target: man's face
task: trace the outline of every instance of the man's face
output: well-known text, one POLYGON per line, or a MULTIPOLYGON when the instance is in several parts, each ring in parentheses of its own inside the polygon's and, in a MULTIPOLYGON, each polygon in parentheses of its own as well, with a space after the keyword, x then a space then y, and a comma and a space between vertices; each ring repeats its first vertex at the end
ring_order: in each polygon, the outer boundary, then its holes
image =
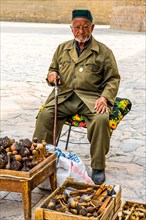
POLYGON ((76 18, 74 19, 73 19, 71 27, 71 29, 75 39, 76 40, 80 43, 84 43, 84 42, 88 41, 94 28, 94 24, 91 23, 88 19, 84 18, 76 18))

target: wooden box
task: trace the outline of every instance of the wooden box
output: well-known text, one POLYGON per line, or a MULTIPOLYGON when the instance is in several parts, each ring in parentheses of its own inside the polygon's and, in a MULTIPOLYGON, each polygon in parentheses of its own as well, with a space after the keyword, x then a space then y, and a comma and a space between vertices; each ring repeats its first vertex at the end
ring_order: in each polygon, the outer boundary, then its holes
POLYGON ((24 171, 18 171, 6 169, 0 169, 0 176, 6 177, 21 178, 25 179, 26 177, 26 179, 30 178, 43 169, 46 165, 46 164, 51 162, 54 161, 55 157, 54 159, 54 154, 50 153, 49 154, 47 158, 46 158, 35 166, 30 170, 26 172, 24 171))
MULTIPOLYGON (((136 202, 132 201, 125 201, 117 211, 114 215, 112 219, 113 220, 117 220, 121 219, 118 217, 118 213, 121 213, 123 211, 121 210, 126 210, 127 205, 130 209, 131 207, 132 209, 133 205, 137 204, 135 205, 142 205, 144 207, 145 211, 145 216, 140 218, 139 219, 139 220, 144 219, 142 220, 146 220, 146 204, 136 202)), ((123 217, 122 216, 121 220, 126 220, 126 218, 127 217, 123 217)), ((128 219, 130 219, 130 215, 129 218, 127 218, 128 219)))
POLYGON ((53 191, 57 188, 56 173, 56 156, 54 153, 50 153, 46 159, 45 159, 34 167, 29 171, 26 172, 22 171, 17 171, 4 169, 0 169, 0 190, 3 191, 19 192, 22 193, 22 200, 25 220, 30 220, 31 218, 31 191, 41 183, 48 177, 50 178, 50 182, 52 191, 53 191))
POLYGON ((121 206, 117 204, 120 204, 121 198, 121 188, 119 185, 118 192, 116 192, 116 196, 112 197, 112 198, 110 201, 110 202, 106 208, 103 213, 102 213, 97 217, 86 217, 69 213, 60 212, 53 210, 49 210, 51 209, 44 208, 50 201, 52 199, 57 195, 61 194, 65 189, 69 187, 74 188, 78 190, 82 189, 86 189, 90 187, 91 187, 96 191, 101 186, 95 185, 89 185, 84 183, 76 182, 71 178, 68 178, 62 185, 62 186, 57 188, 40 206, 41 207, 37 207, 35 211, 35 220, 111 220, 115 212, 121 206))

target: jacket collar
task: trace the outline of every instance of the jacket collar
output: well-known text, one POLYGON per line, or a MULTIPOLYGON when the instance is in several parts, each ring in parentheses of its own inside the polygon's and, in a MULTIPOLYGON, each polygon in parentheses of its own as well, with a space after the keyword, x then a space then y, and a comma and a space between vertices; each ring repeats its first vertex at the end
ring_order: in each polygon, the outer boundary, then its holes
POLYGON ((81 55, 78 57, 76 49, 74 40, 71 41, 70 44, 66 44, 66 47, 65 45, 64 50, 68 50, 69 52, 69 54, 72 60, 76 63, 78 63, 85 59, 90 55, 92 54, 92 51, 97 51, 95 52, 99 53, 99 47, 98 42, 94 39, 96 38, 92 37, 92 40, 89 46, 88 47, 88 51, 86 48, 84 52, 83 50, 83 54, 82 52, 81 55))

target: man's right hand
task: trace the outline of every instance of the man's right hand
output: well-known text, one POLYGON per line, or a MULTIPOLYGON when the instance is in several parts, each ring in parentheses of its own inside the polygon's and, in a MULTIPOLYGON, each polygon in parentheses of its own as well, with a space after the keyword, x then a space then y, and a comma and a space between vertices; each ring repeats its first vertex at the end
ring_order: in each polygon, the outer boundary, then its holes
POLYGON ((57 72, 51 72, 48 76, 48 80, 50 84, 55 85, 58 80, 58 84, 61 84, 60 77, 57 72))

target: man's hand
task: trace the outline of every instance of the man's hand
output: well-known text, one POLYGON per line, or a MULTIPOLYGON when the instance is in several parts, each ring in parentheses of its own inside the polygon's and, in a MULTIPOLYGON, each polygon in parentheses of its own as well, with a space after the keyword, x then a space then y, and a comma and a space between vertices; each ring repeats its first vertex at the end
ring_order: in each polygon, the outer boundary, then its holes
POLYGON ((52 72, 48 75, 48 79, 49 83, 55 85, 58 79, 58 84, 61 84, 60 77, 57 72, 52 72))
POLYGON ((101 97, 97 99, 95 103, 95 110, 97 113, 98 114, 103 114, 104 112, 108 113, 109 111, 107 104, 107 102, 106 98, 102 97, 101 97))

